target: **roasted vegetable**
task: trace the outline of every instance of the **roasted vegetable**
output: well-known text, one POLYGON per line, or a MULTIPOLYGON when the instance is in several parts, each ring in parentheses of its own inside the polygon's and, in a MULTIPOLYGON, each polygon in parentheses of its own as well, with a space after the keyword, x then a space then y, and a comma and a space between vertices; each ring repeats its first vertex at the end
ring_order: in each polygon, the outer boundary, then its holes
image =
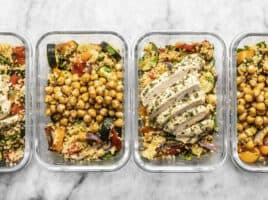
POLYGON ((63 127, 56 127, 54 131, 51 127, 46 127, 45 132, 46 130, 46 135, 48 143, 49 150, 55 151, 57 152, 61 152, 62 148, 63 141, 65 134, 65 128, 63 127))
POLYGON ((12 56, 14 63, 22 65, 23 64, 25 64, 25 47, 21 46, 17 47, 16 47, 12 49, 13 53, 12 52, 12 56))
POLYGON ((111 141, 112 145, 113 145, 115 146, 117 151, 120 151, 122 147, 122 142, 120 137, 119 136, 118 132, 114 129, 112 129, 111 132, 111 141))
POLYGON ((78 45, 75 41, 71 40, 73 41, 70 41, 60 44, 56 46, 56 49, 58 53, 64 56, 68 56, 74 53, 76 50, 78 46, 78 45))
POLYGON ((108 117, 106 117, 103 121, 100 131, 100 136, 103 141, 107 141, 109 140, 110 132, 113 127, 113 119, 108 117))
POLYGON ((99 68, 98 73, 99 75, 104 77, 107 78, 111 75, 112 71, 113 70, 109 67, 107 66, 103 66, 99 68))
POLYGON ((150 42, 144 49, 145 52, 142 58, 139 59, 139 65, 142 71, 147 71, 156 66, 158 62, 158 59, 159 55, 157 46, 154 43, 150 42))
POLYGON ((52 68, 57 66, 56 57, 56 53, 55 46, 57 45, 53 44, 47 44, 47 57, 50 68, 51 66, 52 68))
POLYGON ((260 152, 258 148, 254 148, 251 150, 249 150, 239 153, 239 158, 243 161, 247 163, 252 163, 256 162, 260 155, 260 152))
POLYGON ((253 57, 255 53, 254 50, 250 49, 251 50, 242 50, 238 52, 237 53, 237 63, 239 64, 243 62, 243 61, 253 57))
POLYGON ((121 60, 121 56, 111 45, 106 42, 102 42, 101 45, 102 48, 104 52, 107 52, 110 56, 114 57, 117 61, 120 61, 121 60))
POLYGON ((184 148, 182 143, 174 141, 166 141, 160 145, 156 150, 158 154, 162 156, 163 155, 175 155, 181 153, 183 149, 184 148))
POLYGON ((86 136, 86 138, 88 142, 92 142, 93 141, 94 142, 101 143, 102 141, 98 135, 93 133, 87 133, 86 136))
POLYGON ((5 57, 1 55, 0 56, 0 63, 2 64, 11 65, 11 62, 5 57))

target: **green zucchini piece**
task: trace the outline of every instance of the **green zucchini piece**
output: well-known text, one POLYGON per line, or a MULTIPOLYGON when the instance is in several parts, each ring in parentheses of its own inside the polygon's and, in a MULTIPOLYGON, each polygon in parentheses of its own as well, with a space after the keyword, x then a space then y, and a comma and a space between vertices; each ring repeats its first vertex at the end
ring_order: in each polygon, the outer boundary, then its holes
POLYGON ((104 118, 101 128, 100 133, 100 137, 103 141, 107 141, 109 140, 110 132, 113 127, 113 121, 115 121, 111 118, 107 117, 105 118, 104 118))
POLYGON ((47 44, 47 57, 50 68, 51 66, 52 68, 57 66, 56 57, 56 53, 55 49, 56 45, 54 44, 47 44))
POLYGON ((98 69, 98 73, 99 75, 104 77, 107 78, 112 74, 112 69, 108 66, 103 66, 98 69))
POLYGON ((139 59, 139 65, 142 71, 147 71, 156 66, 158 62, 159 55, 157 46, 154 43, 150 42, 149 42, 147 46, 144 49, 145 52, 142 58, 139 59))
POLYGON ((103 51, 108 53, 109 55, 113 57, 118 61, 120 61, 122 57, 121 56, 111 45, 106 42, 102 42, 101 45, 103 51))
POLYGON ((5 56, 0 55, 0 63, 2 64, 11 65, 11 62, 7 59, 9 58, 3 57, 5 56))

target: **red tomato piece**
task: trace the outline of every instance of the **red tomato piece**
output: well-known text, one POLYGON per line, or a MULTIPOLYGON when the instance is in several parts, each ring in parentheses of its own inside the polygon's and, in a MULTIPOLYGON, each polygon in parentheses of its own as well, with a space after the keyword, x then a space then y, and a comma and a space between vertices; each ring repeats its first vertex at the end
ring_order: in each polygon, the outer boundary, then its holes
POLYGON ((79 74, 77 75, 82 76, 83 72, 84 74, 84 68, 85 70, 86 63, 82 63, 78 62, 77 64, 76 62, 72 68, 72 74, 79 74))
POLYGON ((19 114, 23 109, 24 111, 24 105, 20 105, 13 103, 11 107, 11 114, 16 115, 14 114, 19 114))
POLYGON ((122 147, 122 142, 120 137, 119 137, 117 132, 113 129, 111 131, 111 143, 116 147, 117 151, 120 151, 122 147))
POLYGON ((13 57, 14 55, 13 59, 15 63, 20 64, 25 64, 25 47, 21 46, 13 48, 13 57))
POLYGON ((17 74, 12 74, 10 77, 10 81, 12 85, 16 85, 18 82, 19 78, 17 74))

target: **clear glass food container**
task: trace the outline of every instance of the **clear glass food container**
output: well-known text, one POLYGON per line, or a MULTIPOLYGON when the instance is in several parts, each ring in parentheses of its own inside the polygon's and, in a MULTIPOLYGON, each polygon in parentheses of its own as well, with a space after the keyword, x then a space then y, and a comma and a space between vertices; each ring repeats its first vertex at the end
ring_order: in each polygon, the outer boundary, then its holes
POLYGON ((23 36, 14 32, 0 32, 0 43, 7 43, 12 45, 23 46, 25 47, 25 82, 25 136, 25 146, 24 155, 22 159, 23 160, 18 161, 18 163, 11 165, 0 166, 0 173, 14 172, 19 170, 23 168, 30 162, 31 158, 31 153, 32 131, 32 117, 31 119, 32 113, 32 98, 31 94, 32 90, 31 84, 32 86, 32 73, 31 69, 32 63, 32 53, 31 46, 27 39, 23 36))
POLYGON ((230 82, 229 84, 230 88, 230 121, 231 143, 232 159, 235 164, 242 169, 247 171, 256 172, 268 172, 268 165, 264 165, 260 163, 255 163, 249 164, 242 161, 240 159, 238 155, 237 148, 237 144, 238 140, 237 135, 237 126, 236 128, 237 120, 237 86, 236 81, 237 73, 236 52, 237 48, 241 48, 246 45, 254 45, 259 42, 264 41, 268 42, 268 34, 266 33, 241 33, 234 39, 230 47, 230 82))
POLYGON ((227 110, 226 98, 227 74, 226 51, 226 47, 224 41, 216 34, 204 32, 150 32, 139 37, 135 45, 134 53, 135 79, 133 88, 135 88, 132 95, 133 105, 133 119, 134 151, 134 159, 138 166, 147 171, 154 172, 197 172, 210 171, 220 166, 226 160, 227 152, 227 118, 226 114, 227 110), (215 48, 214 56, 216 61, 217 81, 216 87, 217 93, 217 122, 219 129, 219 133, 215 134, 214 143, 217 147, 217 151, 210 154, 210 156, 205 156, 200 159, 193 158, 193 160, 189 161, 178 158, 174 160, 165 160, 167 159, 150 161, 143 158, 140 154, 140 148, 138 126, 138 107, 139 103, 138 84, 138 60, 142 55, 144 46, 149 42, 153 42, 158 46, 164 46, 169 44, 173 44, 177 42, 200 42, 206 40, 214 44, 215 48))
POLYGON ((130 134, 129 111, 130 111, 129 100, 129 88, 128 65, 128 46, 122 36, 115 32, 97 31, 66 31, 60 32, 49 32, 43 35, 39 40, 36 46, 36 70, 35 75, 36 79, 35 100, 34 98, 35 112, 35 136, 34 143, 35 155, 40 164, 50 170, 59 171, 111 171, 119 169, 128 161, 130 152, 130 141, 129 143, 130 134), (112 160, 102 161, 65 161, 62 156, 56 153, 49 151, 44 129, 47 122, 49 122, 49 118, 44 113, 45 108, 46 106, 44 100, 45 96, 44 89, 47 84, 48 75, 50 71, 47 59, 46 48, 48 43, 61 43, 69 40, 74 40, 80 43, 101 43, 102 41, 106 41, 120 50, 123 59, 124 71, 124 120, 125 122, 122 133, 122 149, 112 160))

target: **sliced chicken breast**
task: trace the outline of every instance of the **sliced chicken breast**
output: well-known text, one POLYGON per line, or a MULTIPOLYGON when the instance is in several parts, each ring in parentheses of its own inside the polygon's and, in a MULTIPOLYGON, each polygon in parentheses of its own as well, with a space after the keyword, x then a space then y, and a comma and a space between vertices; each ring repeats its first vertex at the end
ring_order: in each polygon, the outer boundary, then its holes
POLYGON ((206 106, 202 105, 199 105, 199 106, 192 108, 181 114, 171 119, 166 125, 164 129, 167 132, 171 132, 176 131, 174 132, 179 133, 183 131, 187 128, 191 126, 201 120, 205 118, 209 113, 209 111, 206 106))
POLYGON ((171 105, 173 104, 175 100, 179 100, 185 96, 185 94, 190 93, 195 90, 199 88, 199 82, 196 76, 190 74, 189 73, 184 80, 180 81, 160 94, 149 103, 147 107, 147 113, 153 118, 154 118, 164 111, 171 105))
POLYGON ((19 117, 18 115, 16 115, 6 118, 5 119, 0 121, 0 128, 4 128, 11 125, 16 123, 17 121, 18 123, 19 117))
POLYGON ((189 109, 202 104, 205 102, 205 96, 203 92, 201 91, 194 91, 194 92, 190 94, 186 94, 182 99, 177 100, 164 111, 157 116, 156 121, 159 126, 161 126, 165 125, 165 123, 175 116, 180 114, 184 112, 189 109))

